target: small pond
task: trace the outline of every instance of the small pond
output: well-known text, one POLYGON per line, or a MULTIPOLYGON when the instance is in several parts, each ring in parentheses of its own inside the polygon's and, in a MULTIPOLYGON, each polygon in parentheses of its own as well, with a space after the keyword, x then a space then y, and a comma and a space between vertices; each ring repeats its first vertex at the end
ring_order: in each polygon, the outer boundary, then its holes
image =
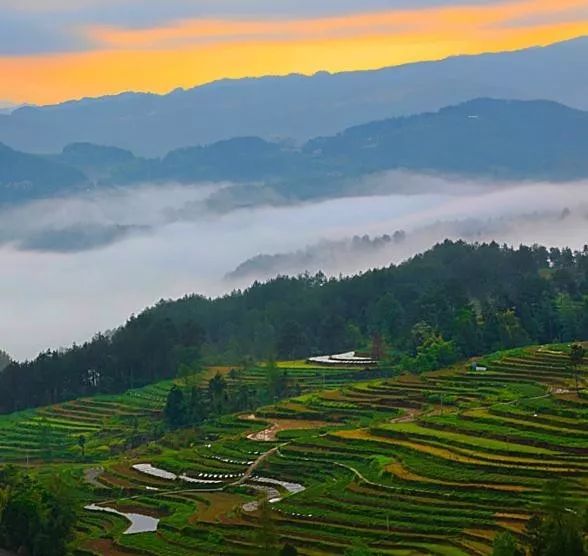
POLYGON ((85 509, 91 511, 100 511, 115 514, 123 517, 130 521, 130 526, 125 530, 123 534, 131 534, 157 531, 158 526, 160 519, 142 514, 134 513, 127 513, 105 506, 99 506, 95 504, 85 505, 85 509))

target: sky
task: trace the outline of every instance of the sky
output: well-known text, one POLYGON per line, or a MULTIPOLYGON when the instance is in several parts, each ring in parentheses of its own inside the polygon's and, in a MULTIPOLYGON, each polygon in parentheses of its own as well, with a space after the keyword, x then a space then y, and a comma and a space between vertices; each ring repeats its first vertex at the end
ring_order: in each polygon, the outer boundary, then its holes
POLYGON ((294 73, 310 74, 323 70, 334 72, 377 68, 424 60, 434 60, 453 55, 503 51, 548 44, 588 34, 588 2, 584 0, 142 0, 141 0, 0 0, 0 107, 18 103, 48 104, 84 97, 118 93, 131 90, 164 93, 178 87, 187 88, 219 79, 294 73))

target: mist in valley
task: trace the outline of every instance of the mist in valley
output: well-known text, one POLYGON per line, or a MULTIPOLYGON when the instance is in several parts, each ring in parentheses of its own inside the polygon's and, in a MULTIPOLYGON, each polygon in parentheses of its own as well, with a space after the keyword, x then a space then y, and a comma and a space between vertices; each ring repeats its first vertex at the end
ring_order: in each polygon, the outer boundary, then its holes
POLYGON ((588 183, 494 183, 395 172, 368 178, 355 187, 355 195, 368 190, 371 195, 325 200, 306 204, 253 206, 229 211, 217 211, 209 201, 231 184, 211 184, 152 186, 96 191, 68 198, 40 201, 0 210, 0 246, 1 346, 18 359, 31 358, 42 350, 82 342, 96 333, 122 324, 128 317, 161 299, 196 293, 214 296, 278 274, 323 271, 329 275, 347 274, 399 262, 447 238, 515 244, 536 243, 580 249, 588 240, 588 183))

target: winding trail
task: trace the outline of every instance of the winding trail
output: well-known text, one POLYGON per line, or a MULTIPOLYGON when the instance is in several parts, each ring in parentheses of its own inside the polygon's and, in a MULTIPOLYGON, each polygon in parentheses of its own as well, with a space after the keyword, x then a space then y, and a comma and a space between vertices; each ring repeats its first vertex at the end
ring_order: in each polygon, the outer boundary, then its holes
MULTIPOLYGON (((157 497, 181 494, 205 492, 222 492, 228 487, 241 485, 250 478, 255 470, 261 463, 274 454, 282 447, 288 444, 288 441, 269 450, 258 456, 255 460, 246 470, 244 475, 234 482, 223 485, 219 487, 209 488, 165 489, 158 491, 153 491, 148 494, 152 497, 157 497)), ((116 499, 104 500, 97 503, 100 505, 114 504, 123 500, 133 500, 145 496, 145 493, 129 496, 122 499, 116 499)))
POLYGON ((403 423, 412 422, 416 420, 418 416, 420 416, 424 411, 417 409, 413 408, 407 410, 404 414, 396 418, 391 419, 389 422, 392 423, 403 423))
POLYGON ((104 471, 104 467, 98 466, 100 467, 94 467, 88 468, 84 470, 84 478, 85 482, 97 488, 102 488, 105 486, 97 480, 104 471))
POLYGON ((242 484, 246 481, 251 478, 252 475, 256 468, 268 458, 279 451, 279 449, 289 444, 288 441, 273 448, 262 454, 248 467, 243 476, 236 481, 227 486, 237 486, 242 484))

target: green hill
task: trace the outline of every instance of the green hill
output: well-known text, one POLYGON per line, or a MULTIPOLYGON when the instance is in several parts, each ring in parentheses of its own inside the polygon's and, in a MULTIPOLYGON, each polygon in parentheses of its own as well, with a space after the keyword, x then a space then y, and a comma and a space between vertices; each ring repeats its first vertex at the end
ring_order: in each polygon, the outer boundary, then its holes
POLYGON ((214 299, 193 295, 174 301, 163 301, 134 317, 110 335, 98 335, 86 343, 58 352, 41 353, 34 361, 10 364, 0 375, 0 411, 5 413, 101 393, 112 394, 177 376, 179 366, 201 358, 208 364, 240 364, 247 356, 255 360, 304 358, 309 356, 341 352, 356 347, 369 348, 375 334, 381 336, 389 348, 391 360, 399 365, 406 356, 414 357, 421 370, 430 370, 476 354, 530 344, 588 338, 588 252, 520 246, 516 249, 491 244, 471 245, 447 241, 405 263, 347 278, 327 279, 323 276, 283 277, 214 299))

